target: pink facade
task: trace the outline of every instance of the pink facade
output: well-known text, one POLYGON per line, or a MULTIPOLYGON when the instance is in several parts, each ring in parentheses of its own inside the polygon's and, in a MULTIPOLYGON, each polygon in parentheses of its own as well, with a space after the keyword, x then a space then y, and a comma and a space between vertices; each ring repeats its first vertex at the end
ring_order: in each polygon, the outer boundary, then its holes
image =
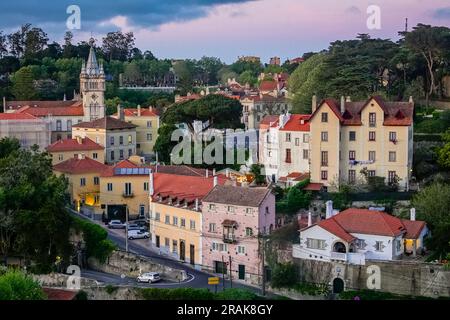
MULTIPOLYGON (((233 187, 238 194, 245 189, 242 203, 238 201, 224 201, 230 198, 225 195, 223 200, 211 201, 211 193, 221 191, 215 189, 203 200, 202 215, 202 246, 203 264, 207 269, 220 274, 224 267, 228 278, 230 273, 229 264, 231 256, 231 267, 233 279, 246 280, 253 283, 259 283, 262 267, 258 235, 268 235, 275 226, 275 198, 268 188, 249 188, 233 187), (249 195, 253 201, 245 201, 249 195)), ((228 188, 227 193, 233 191, 228 188)))

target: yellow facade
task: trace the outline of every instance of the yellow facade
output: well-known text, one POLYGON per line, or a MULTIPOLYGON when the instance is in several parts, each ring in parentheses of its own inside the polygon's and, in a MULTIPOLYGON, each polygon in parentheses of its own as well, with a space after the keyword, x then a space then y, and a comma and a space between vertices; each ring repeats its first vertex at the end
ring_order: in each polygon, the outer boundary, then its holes
POLYGON ((408 190, 412 166, 413 126, 400 126, 384 125, 384 111, 375 99, 371 99, 361 113, 361 125, 342 125, 338 118, 326 101, 320 107, 316 114, 311 120, 311 138, 310 142, 311 154, 311 181, 322 184, 332 190, 340 184, 357 184, 366 180, 360 170, 366 170, 375 176, 384 177, 387 183, 390 176, 396 175, 399 179, 399 190, 408 190), (370 113, 375 114, 376 124, 370 124, 369 117, 370 113), (322 152, 327 152, 328 158, 326 165, 322 162, 322 152), (328 122, 322 122, 322 113, 328 113, 328 122), (351 158, 364 163, 350 164, 351 158), (328 141, 323 141, 324 131, 328 137, 328 141), (396 137, 395 141, 390 141, 390 134, 396 137), (323 179, 325 170, 327 179, 323 179))
POLYGON ((84 154, 85 156, 97 161, 101 163, 105 162, 104 150, 87 150, 83 151, 67 151, 49 152, 52 157, 52 164, 53 166, 74 157, 79 154, 84 154))
POLYGON ((125 116, 125 121, 133 124, 137 126, 136 131, 136 146, 137 154, 142 156, 147 155, 153 154, 154 145, 158 136, 159 122, 159 116, 142 116, 138 117, 134 116, 125 116))
POLYGON ((161 251, 181 260, 191 264, 200 266, 202 264, 201 249, 201 210, 197 211, 189 209, 156 202, 150 202, 152 209, 152 214, 150 226, 150 230, 152 234, 153 243, 160 247, 161 251))

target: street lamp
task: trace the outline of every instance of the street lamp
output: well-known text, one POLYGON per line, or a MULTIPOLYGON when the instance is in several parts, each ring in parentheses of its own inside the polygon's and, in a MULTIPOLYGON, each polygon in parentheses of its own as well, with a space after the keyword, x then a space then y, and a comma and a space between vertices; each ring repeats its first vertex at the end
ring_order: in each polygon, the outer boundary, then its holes
POLYGON ((127 254, 129 250, 128 249, 128 220, 129 212, 128 205, 126 205, 126 226, 125 230, 126 228, 125 237, 126 235, 125 240, 125 245, 126 249, 125 247, 127 254))

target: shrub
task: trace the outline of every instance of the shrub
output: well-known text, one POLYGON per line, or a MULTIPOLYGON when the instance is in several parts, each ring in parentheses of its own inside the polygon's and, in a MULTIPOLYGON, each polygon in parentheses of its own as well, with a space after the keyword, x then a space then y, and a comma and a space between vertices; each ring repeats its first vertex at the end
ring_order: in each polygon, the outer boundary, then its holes
POLYGON ((214 294, 206 289, 183 288, 169 289, 149 288, 145 288, 140 291, 141 295, 144 300, 211 300, 214 298, 214 294))
POLYGON ((75 299, 76 300, 84 300, 82 301, 88 300, 88 296, 87 292, 86 292, 82 290, 81 290, 76 294, 75 299))
POLYGON ((27 275, 19 271, 8 271, 0 277, 0 300, 45 300, 46 296, 44 292, 38 282, 27 275))
POLYGON ((234 289, 227 289, 223 291, 216 294, 215 297, 216 300, 261 300, 262 298, 255 293, 247 290, 232 288, 234 289))
POLYGON ((292 263, 285 264, 277 264, 274 268, 272 273, 271 284, 274 288, 290 287, 294 284, 298 282, 298 273, 297 266, 292 263))
POLYGON ((105 288, 106 292, 110 295, 112 294, 118 290, 118 287, 110 285, 107 285, 105 288))

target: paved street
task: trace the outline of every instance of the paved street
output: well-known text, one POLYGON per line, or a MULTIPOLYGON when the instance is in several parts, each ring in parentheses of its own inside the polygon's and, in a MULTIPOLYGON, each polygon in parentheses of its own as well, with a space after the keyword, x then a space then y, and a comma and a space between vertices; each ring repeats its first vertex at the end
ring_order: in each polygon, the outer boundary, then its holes
MULTIPOLYGON (((214 286, 208 285, 208 277, 215 276, 205 272, 196 270, 188 264, 177 261, 169 257, 159 254, 159 250, 153 247, 149 239, 142 239, 138 240, 132 240, 128 241, 129 247, 129 251, 159 264, 186 271, 189 277, 186 281, 179 283, 172 283, 165 281, 153 284, 139 284, 139 286, 146 287, 179 287, 208 288, 214 291, 214 286)), ((100 282, 119 285, 134 284, 138 285, 135 279, 127 278, 122 279, 120 276, 87 270, 83 270, 82 275, 88 278, 94 279, 100 282)), ((116 244, 120 250, 125 250, 125 231, 120 229, 111 230, 107 228, 102 223, 94 222, 108 230, 108 238, 116 244)), ((233 281, 232 288, 244 288, 260 294, 261 290, 256 287, 246 285, 233 281)), ((230 281, 225 279, 225 284, 224 286, 221 278, 220 283, 218 287, 218 291, 231 287, 230 281)), ((72 211, 73 214, 85 219, 91 220, 84 216, 72 211)))

